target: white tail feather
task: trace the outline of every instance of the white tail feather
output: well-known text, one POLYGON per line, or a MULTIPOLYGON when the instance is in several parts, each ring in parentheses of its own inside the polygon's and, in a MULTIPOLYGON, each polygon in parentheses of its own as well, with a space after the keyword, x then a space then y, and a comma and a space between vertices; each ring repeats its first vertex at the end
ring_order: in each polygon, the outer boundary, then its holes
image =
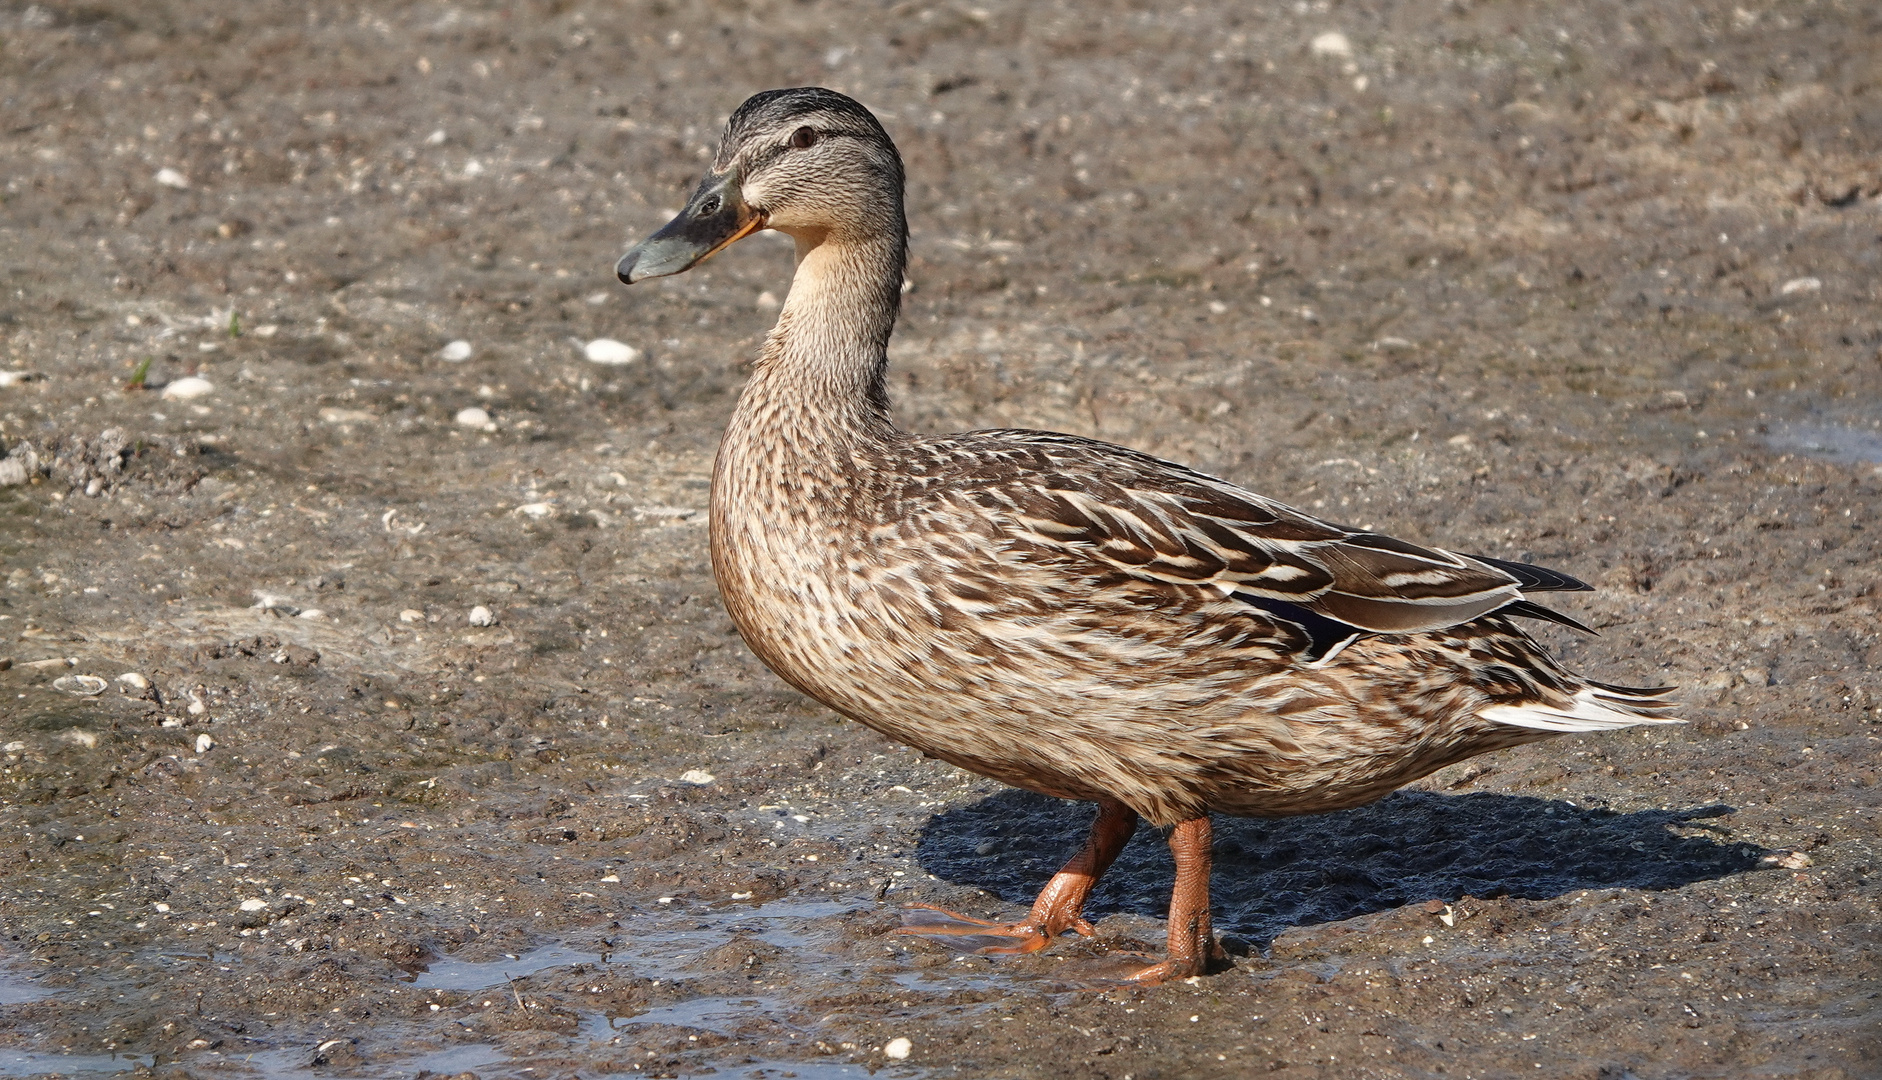
MULTIPOLYGON (((1587 687, 1573 696, 1574 708, 1564 709, 1538 702, 1521 705, 1497 705, 1480 710, 1478 715, 1495 723, 1546 731, 1577 732, 1609 730, 1644 724, 1684 723, 1675 718, 1644 715, 1608 707, 1604 702, 1623 702, 1612 693, 1603 693, 1587 687)), ((1641 705, 1648 708, 1666 708, 1644 700, 1641 705)))

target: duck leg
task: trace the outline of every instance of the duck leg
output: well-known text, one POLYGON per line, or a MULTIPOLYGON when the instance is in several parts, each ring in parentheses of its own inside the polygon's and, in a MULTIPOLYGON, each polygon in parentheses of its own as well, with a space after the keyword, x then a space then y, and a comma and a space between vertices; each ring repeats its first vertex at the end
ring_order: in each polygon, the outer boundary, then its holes
POLYGON ((1226 954, 1212 932, 1209 893, 1212 858, 1212 824, 1207 816, 1187 820, 1174 827, 1169 839, 1176 870, 1168 921, 1168 957, 1161 962, 1124 976, 1124 981, 1148 985, 1205 974, 1211 961, 1226 961, 1226 954))
MULTIPOLYGON (((1090 938, 1096 932, 1081 912, 1093 888, 1132 836, 1139 815, 1118 802, 1103 802, 1084 845, 1043 888, 1026 919, 1006 925, 975 919, 928 905, 912 905, 904 914, 904 925, 893 933, 936 938, 960 951, 987 954, 1018 954, 1042 950, 1057 936, 1070 929, 1090 938)), ((1203 887, 1203 933, 1207 937, 1207 819, 1203 819, 1204 834, 1203 887)))

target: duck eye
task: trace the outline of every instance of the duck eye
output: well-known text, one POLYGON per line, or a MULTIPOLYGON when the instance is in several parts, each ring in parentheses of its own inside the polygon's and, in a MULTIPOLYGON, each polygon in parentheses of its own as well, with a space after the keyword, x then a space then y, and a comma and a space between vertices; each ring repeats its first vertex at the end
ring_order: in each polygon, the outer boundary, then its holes
POLYGON ((819 133, 811 127, 804 126, 795 130, 790 139, 789 145, 793 148, 801 149, 813 146, 819 139, 819 133))
POLYGON ((722 205, 720 197, 716 195, 711 195, 701 202, 696 215, 702 217, 710 216, 718 212, 722 205))

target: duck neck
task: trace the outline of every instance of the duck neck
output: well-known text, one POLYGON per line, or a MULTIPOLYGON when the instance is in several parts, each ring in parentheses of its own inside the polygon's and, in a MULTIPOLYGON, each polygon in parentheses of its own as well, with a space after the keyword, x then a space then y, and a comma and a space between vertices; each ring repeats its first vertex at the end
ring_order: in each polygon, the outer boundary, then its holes
POLYGON ((826 232, 796 232, 797 264, 787 301, 759 356, 754 376, 740 399, 740 417, 776 431, 782 427, 807 449, 818 445, 833 450, 859 439, 876 440, 894 436, 885 381, 888 343, 898 314, 906 251, 905 231, 898 229, 886 234, 839 236, 826 232))

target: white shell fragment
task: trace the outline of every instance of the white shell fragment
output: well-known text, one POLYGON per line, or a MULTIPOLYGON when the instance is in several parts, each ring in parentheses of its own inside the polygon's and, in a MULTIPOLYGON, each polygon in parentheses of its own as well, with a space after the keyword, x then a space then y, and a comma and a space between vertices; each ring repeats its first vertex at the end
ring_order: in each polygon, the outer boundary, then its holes
POLYGON ((1785 282, 1779 289, 1780 295, 1791 295, 1799 293, 1812 293, 1821 291, 1823 284, 1822 279, 1815 277, 1800 277, 1785 282))
POLYGON ((161 396, 166 399, 177 400, 190 400, 210 394, 216 388, 208 380, 197 376, 188 376, 170 382, 164 386, 161 396))
POLYGON ((1327 56, 1345 59, 1353 56, 1353 49, 1349 40, 1343 33, 1336 31, 1329 31, 1316 36, 1311 40, 1310 49, 1313 54, 1319 56, 1327 56))
POLYGON ((216 743, 212 736, 207 733, 199 733, 194 740, 194 749, 197 754, 203 754, 214 748, 216 743))
POLYGON ((190 180, 181 172, 173 168, 166 167, 159 170, 154 177, 155 182, 160 185, 180 190, 187 189, 191 186, 190 180))
POLYGON ((105 679, 89 675, 72 675, 56 679, 53 684, 55 689, 78 696, 95 696, 102 693, 108 685, 105 679))
POLYGON ((492 424, 491 418, 487 411, 478 407, 467 407, 457 412, 454 417, 454 423, 462 427, 478 429, 489 429, 492 424))
POLYGON ((584 348, 584 354, 589 361, 599 364, 617 366, 631 364, 640 357, 639 350, 620 341, 608 338, 598 338, 587 343, 584 348))
POLYGON ((472 345, 466 340, 459 339, 452 341, 439 350, 438 355, 440 359, 450 362, 461 362, 469 359, 475 353, 472 345))
POLYGON ((547 502, 536 502, 520 505, 515 509, 515 513, 535 519, 541 519, 552 514, 555 509, 554 504, 547 502))
POLYGON ((897 1037, 884 1045, 883 1052, 885 1057, 895 1060, 906 1060, 912 1051, 912 1041, 905 1037, 897 1037))
POLYGON ((116 677, 119 683, 136 690, 148 690, 152 685, 149 679, 141 673, 135 672, 126 672, 116 677))
POLYGON ((704 786, 713 783, 716 777, 709 772, 699 769, 690 769, 680 775, 679 780, 683 783, 698 786, 704 786))
POLYGON ((242 901, 240 905, 240 910, 244 912, 254 912, 263 910, 268 907, 268 901, 258 898, 250 898, 242 901))
POLYGON ((408 608, 400 611, 398 617, 402 623, 416 623, 424 621, 425 615, 423 611, 408 608))
POLYGON ((496 617, 489 607, 478 605, 472 608, 468 616, 468 621, 472 626, 485 627, 495 625, 497 621, 496 617))

